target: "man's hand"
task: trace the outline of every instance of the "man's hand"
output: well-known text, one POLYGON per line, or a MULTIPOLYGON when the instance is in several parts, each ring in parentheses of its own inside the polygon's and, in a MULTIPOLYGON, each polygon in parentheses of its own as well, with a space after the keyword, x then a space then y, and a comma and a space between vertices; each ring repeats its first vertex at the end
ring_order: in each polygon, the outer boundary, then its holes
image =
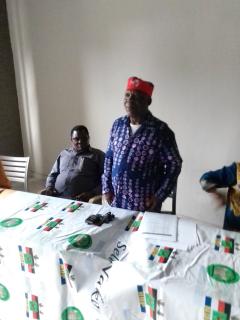
POLYGON ((75 197, 75 199, 81 201, 86 202, 90 201, 88 200, 93 197, 93 194, 89 192, 84 192, 80 194, 75 197))
POLYGON ((114 195, 112 192, 109 192, 102 195, 102 204, 106 204, 106 203, 110 205, 111 205, 112 201, 113 201, 114 195))
POLYGON ((156 197, 153 194, 151 197, 147 198, 146 197, 145 204, 146 209, 151 211, 152 210, 156 209, 158 201, 156 197))
POLYGON ((202 187, 203 190, 209 193, 214 201, 217 208, 219 208, 225 205, 226 203, 226 195, 222 192, 216 188, 216 184, 209 182, 205 181, 207 180, 201 180, 200 183, 202 187))
POLYGON ((44 194, 48 196, 53 196, 54 192, 54 189, 49 187, 47 189, 46 187, 44 194))
POLYGON ((211 195, 214 201, 217 208, 218 208, 222 207, 226 205, 226 195, 220 192, 215 190, 215 191, 208 192, 211 194, 211 195))

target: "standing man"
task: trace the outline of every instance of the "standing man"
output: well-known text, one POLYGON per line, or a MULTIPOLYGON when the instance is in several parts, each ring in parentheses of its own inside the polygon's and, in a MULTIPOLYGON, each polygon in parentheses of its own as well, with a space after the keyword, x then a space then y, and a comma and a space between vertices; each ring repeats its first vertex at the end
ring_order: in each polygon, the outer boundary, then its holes
POLYGON ((148 108, 151 103, 151 98, 154 86, 151 82, 144 81, 136 77, 132 77, 128 79, 124 100, 124 104, 127 115, 116 120, 112 126, 110 138, 107 151, 105 156, 104 173, 102 178, 103 200, 113 206, 126 209, 142 211, 146 210, 159 212, 161 208, 161 204, 170 193, 175 185, 179 174, 181 170, 182 160, 180 156, 173 131, 163 122, 152 115, 148 108))
POLYGON ((79 125, 71 129, 71 147, 62 151, 57 158, 50 173, 47 178, 46 185, 46 189, 41 193, 46 195, 64 197, 83 201, 87 201, 91 198, 102 193, 101 186, 101 176, 103 172, 104 160, 104 153, 100 150, 91 147, 89 141, 89 135, 88 130, 85 126, 79 125))

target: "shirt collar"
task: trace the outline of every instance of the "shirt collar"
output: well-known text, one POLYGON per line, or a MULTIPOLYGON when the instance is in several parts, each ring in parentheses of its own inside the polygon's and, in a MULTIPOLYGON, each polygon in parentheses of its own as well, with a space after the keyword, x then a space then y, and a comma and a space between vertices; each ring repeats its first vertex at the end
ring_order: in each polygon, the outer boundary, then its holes
MULTIPOLYGON (((141 124, 141 125, 147 126, 145 125, 149 125, 153 117, 152 113, 149 111, 148 111, 144 120, 141 124)), ((125 120, 125 123, 129 125, 130 128, 130 119, 127 115, 124 120, 125 120)))

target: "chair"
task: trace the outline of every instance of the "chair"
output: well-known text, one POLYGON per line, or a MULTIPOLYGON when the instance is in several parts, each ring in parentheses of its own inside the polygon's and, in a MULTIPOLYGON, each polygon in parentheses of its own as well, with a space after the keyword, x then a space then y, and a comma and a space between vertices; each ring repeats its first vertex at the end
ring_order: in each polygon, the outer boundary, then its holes
POLYGON ((11 182, 14 189, 18 189, 26 191, 28 190, 28 173, 29 157, 22 157, 6 156, 0 155, 0 162, 1 160, 6 175, 10 182, 11 182))
POLYGON ((169 199, 171 203, 171 209, 169 210, 170 209, 164 210, 166 209, 161 209, 160 213, 167 214, 177 215, 176 214, 176 204, 177 188, 177 184, 176 184, 171 192, 167 198, 163 203, 164 204, 166 200, 167 203, 169 199))

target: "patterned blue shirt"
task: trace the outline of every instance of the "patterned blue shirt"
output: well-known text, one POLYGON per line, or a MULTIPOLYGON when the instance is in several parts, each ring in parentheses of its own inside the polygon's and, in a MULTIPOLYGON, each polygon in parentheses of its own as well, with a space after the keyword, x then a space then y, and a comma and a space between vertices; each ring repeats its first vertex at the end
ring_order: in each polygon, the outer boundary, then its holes
POLYGON ((155 195, 160 205, 170 193, 176 183, 179 174, 181 170, 182 160, 180 156, 173 131, 168 126, 168 125, 155 117, 149 112, 146 119, 138 130, 133 135, 130 126, 130 121, 127 116, 119 118, 114 122, 111 133, 107 151, 105 156, 104 171, 102 178, 102 182, 103 194, 111 191, 114 195, 112 206, 126 209, 142 211, 146 211, 145 202, 146 198, 155 195))

